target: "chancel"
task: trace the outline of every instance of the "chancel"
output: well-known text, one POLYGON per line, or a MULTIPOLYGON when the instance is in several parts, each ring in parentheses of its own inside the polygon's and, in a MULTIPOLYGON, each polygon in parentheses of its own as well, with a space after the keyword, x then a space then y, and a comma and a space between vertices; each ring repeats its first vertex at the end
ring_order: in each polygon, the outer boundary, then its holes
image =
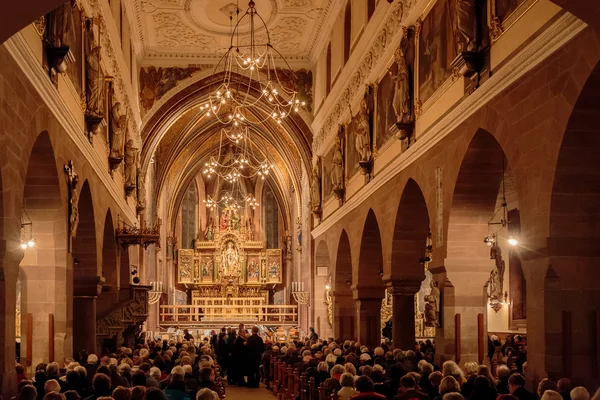
POLYGON ((0 396, 22 400, 182 400, 270 398, 282 400, 413 399, 600 399, 600 253, 600 129, 600 2, 587 0, 23 0, 3 3, 0 17, 0 396))

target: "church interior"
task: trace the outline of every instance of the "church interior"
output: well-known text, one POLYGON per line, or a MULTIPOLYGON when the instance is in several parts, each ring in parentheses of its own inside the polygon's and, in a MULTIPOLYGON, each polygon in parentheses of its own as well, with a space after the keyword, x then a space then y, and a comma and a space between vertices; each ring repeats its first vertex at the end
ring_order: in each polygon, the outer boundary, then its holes
POLYGON ((410 350, 427 341, 435 345, 434 365, 452 360, 462 368, 472 362, 496 368, 514 362, 531 391, 542 381, 566 378, 593 394, 600 384, 600 283, 598 243, 600 236, 600 2, 588 0, 23 0, 4 4, 0 19, 0 244, 0 384, 3 397, 17 395, 16 362, 33 378, 40 364, 66 365, 84 354, 107 355, 145 341, 201 340, 222 328, 257 327, 265 342, 359 343, 368 347, 410 350), (519 357, 498 350, 509 337, 519 357))

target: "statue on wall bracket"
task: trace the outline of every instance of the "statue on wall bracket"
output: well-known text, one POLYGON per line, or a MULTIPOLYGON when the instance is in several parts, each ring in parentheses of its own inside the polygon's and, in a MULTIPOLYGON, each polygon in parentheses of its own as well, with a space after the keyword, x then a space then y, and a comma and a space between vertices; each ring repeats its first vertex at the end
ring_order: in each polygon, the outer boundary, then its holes
POLYGON ((85 38, 86 42, 85 51, 85 81, 86 105, 85 120, 87 129, 88 139, 92 142, 93 135, 98 134, 103 126, 106 124, 103 106, 104 78, 102 73, 101 60, 101 49, 100 42, 95 33, 95 24, 91 18, 86 21, 86 33, 85 38))
POLYGON ((452 65, 455 75, 462 76, 471 80, 475 89, 479 84, 479 73, 483 66, 483 52, 482 39, 479 34, 482 22, 478 8, 478 2, 475 0, 457 0, 454 2, 455 10, 455 22, 454 20, 455 42, 458 56, 452 61, 452 65))
POLYGON ((75 61, 73 55, 70 51, 70 47, 65 40, 67 35, 73 27, 73 8, 75 4, 74 0, 66 0, 59 6, 50 12, 46 21, 47 26, 45 31, 47 35, 46 40, 47 45, 46 49, 46 53, 51 69, 59 73, 64 73, 67 69, 67 63, 75 61))
POLYGON ((132 139, 129 139, 125 146, 125 154, 124 183, 125 191, 127 196, 131 196, 136 188, 137 186, 137 176, 139 153, 139 148, 134 147, 134 143, 132 139))
MULTIPOLYGON (((372 92, 372 88, 367 84, 363 100, 361 102, 359 111, 355 117, 355 125, 356 129, 355 138, 355 149, 358 155, 359 164, 362 174, 365 175, 369 174, 371 169, 373 160, 372 153, 372 130, 371 117, 373 107, 369 106, 373 104, 371 100, 372 92)), ((351 109, 349 114, 352 114, 351 109)))
POLYGON ((78 205, 78 186, 79 178, 74 168, 73 161, 69 159, 69 162, 64 165, 64 171, 67 177, 67 181, 69 192, 69 251, 72 251, 72 238, 76 237, 79 220, 78 205))
POLYGON ((338 133, 335 138, 335 144, 334 144, 331 169, 331 173, 332 191, 335 197, 341 202, 343 201, 344 197, 344 158, 342 148, 342 138, 344 134, 344 128, 340 125, 338 133))
POLYGON ((124 157, 124 146, 128 123, 127 122, 127 114, 121 114, 121 103, 117 102, 112 106, 110 120, 109 141, 110 145, 109 162, 111 170, 115 170, 121 163, 124 157))
POLYGON ((311 182, 310 191, 310 198, 311 210, 314 215, 318 218, 320 218, 322 214, 321 202, 322 198, 321 177, 321 159, 322 158, 318 157, 314 166, 313 166, 311 182))
POLYGON ((396 118, 396 123, 390 127, 390 131, 396 139, 406 142, 406 148, 410 146, 413 135, 414 127, 413 93, 412 89, 413 69, 406 56, 410 44, 409 31, 407 27, 403 27, 403 35, 399 46, 394 55, 394 59, 397 66, 397 72, 391 76, 394 84, 394 92, 392 101, 392 105, 396 118))

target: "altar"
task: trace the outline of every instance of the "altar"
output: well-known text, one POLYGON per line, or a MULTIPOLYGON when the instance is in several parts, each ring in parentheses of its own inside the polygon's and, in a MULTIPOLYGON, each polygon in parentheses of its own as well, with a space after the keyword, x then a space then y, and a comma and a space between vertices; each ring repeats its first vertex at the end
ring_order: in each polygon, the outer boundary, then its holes
POLYGON ((185 289, 188 299, 188 304, 161 306, 161 323, 176 322, 180 323, 197 324, 201 321, 227 321, 231 322, 254 321, 274 321, 296 323, 297 317, 297 306, 269 304, 277 284, 282 284, 283 262, 282 249, 266 249, 266 242, 255 240, 250 220, 239 216, 237 208, 224 208, 217 223, 210 221, 204 234, 204 240, 196 240, 193 249, 179 249, 177 257, 177 283, 180 288, 185 289))

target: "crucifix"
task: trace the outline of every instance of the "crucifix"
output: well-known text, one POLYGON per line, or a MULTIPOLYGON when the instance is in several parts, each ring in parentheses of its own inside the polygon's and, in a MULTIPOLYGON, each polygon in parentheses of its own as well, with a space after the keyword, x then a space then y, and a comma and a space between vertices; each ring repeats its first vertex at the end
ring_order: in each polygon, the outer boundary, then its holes
POLYGON ((67 177, 67 181, 69 192, 69 251, 72 252, 72 240, 76 235, 77 227, 79 222, 78 205, 78 196, 77 187, 79 178, 77 173, 75 171, 72 160, 69 160, 67 164, 64 165, 64 171, 67 177))

